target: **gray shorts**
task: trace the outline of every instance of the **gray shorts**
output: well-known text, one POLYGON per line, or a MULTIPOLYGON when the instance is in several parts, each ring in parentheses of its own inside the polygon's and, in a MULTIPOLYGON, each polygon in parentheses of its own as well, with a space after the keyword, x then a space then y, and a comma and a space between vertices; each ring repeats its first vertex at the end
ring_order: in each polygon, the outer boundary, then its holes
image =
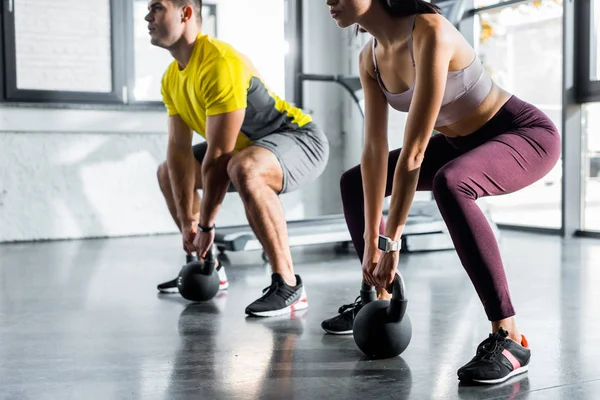
MULTIPOLYGON (((301 128, 293 130, 277 131, 267 135, 253 142, 252 146, 258 146, 270 150, 278 159, 283 171, 283 182, 281 194, 292 192, 317 179, 324 172, 329 156, 329 143, 324 133, 315 123, 311 122, 301 128)), ((204 158, 207 144, 204 142, 193 146, 194 155, 197 161, 201 163, 204 158)))

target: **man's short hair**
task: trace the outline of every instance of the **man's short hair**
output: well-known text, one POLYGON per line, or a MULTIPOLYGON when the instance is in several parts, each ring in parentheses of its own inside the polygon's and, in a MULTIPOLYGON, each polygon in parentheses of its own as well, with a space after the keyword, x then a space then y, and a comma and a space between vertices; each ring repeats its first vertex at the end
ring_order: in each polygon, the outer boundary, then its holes
POLYGON ((202 0, 171 0, 174 4, 175 6, 182 7, 189 5, 193 7, 195 13, 197 18, 197 23, 200 24, 202 20, 202 0))

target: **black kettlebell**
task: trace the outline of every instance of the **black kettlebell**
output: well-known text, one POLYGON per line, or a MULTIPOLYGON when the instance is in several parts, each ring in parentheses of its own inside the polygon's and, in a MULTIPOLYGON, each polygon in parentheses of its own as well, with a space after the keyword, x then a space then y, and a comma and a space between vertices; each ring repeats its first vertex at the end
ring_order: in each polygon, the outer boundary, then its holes
POLYGON ((356 316, 353 326, 353 336, 356 344, 363 353, 369 357, 379 359, 396 357, 402 353, 409 345, 412 335, 412 325, 409 317, 406 313, 407 303, 403 279, 400 275, 396 273, 391 289, 387 288, 388 292, 392 293, 392 300, 376 300, 376 292, 374 287, 362 283, 361 296, 363 306, 356 316))
POLYGON ((204 261, 192 261, 183 266, 177 278, 177 285, 180 295, 188 300, 201 302, 210 300, 218 293, 220 282, 216 268, 217 259, 214 253, 214 246, 211 246, 204 261))

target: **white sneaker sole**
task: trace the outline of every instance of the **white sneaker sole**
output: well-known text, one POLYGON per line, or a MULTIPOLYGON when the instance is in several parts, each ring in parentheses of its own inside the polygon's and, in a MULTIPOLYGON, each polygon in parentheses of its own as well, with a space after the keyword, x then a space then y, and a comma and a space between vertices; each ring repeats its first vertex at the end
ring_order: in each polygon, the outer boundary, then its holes
POLYGON ((511 378, 514 376, 524 373, 528 371, 528 365, 521 367, 513 371, 506 376, 502 378, 490 380, 481 380, 473 379, 474 383, 475 382, 486 384, 495 384, 502 383, 511 378))
POLYGON ((308 308, 308 303, 306 293, 304 287, 300 298, 289 306, 281 309, 275 310, 266 311, 258 312, 251 312, 250 315, 262 317, 270 317, 282 315, 294 312, 295 311, 306 309, 308 308))
POLYGON ((324 331, 330 334, 337 335, 348 335, 353 334, 353 330, 339 331, 333 331, 326 329, 323 328, 324 331))
MULTIPOLYGON (((170 294, 176 294, 180 292, 176 286, 175 288, 159 289, 157 290, 161 293, 170 294)), ((219 291, 226 290, 228 289, 229 285, 228 281, 223 282, 225 283, 221 282, 219 287, 219 291)))

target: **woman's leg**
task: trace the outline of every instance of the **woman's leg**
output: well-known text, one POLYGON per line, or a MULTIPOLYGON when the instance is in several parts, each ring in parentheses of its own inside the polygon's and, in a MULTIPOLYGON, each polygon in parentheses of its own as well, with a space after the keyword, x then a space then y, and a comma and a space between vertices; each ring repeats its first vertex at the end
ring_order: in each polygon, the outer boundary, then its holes
POLYGON ((438 171, 433 180, 433 193, 441 213, 447 225, 459 257, 471 279, 482 302, 489 320, 496 323, 509 318, 515 314, 510 298, 508 286, 497 241, 489 224, 476 202, 481 197, 512 193, 528 186, 545 176, 555 165, 560 155, 561 146, 559 134, 555 131, 540 127, 523 128, 496 136, 478 147, 449 162, 438 171))
POLYGON ((476 202, 481 197, 512 193, 528 186, 545 176, 555 165, 560 156, 561 146, 559 133, 553 128, 539 126, 519 129, 499 135, 450 162, 440 169, 433 180, 433 193, 448 228, 459 257, 481 300, 488 318, 492 323, 493 337, 489 337, 489 352, 481 352, 469 363, 458 371, 459 379, 473 379, 495 384, 514 374, 525 371, 530 357, 526 339, 519 333, 514 320, 515 313, 510 297, 509 289, 497 241, 489 224, 476 202), (485 361, 480 357, 488 357, 485 361))

